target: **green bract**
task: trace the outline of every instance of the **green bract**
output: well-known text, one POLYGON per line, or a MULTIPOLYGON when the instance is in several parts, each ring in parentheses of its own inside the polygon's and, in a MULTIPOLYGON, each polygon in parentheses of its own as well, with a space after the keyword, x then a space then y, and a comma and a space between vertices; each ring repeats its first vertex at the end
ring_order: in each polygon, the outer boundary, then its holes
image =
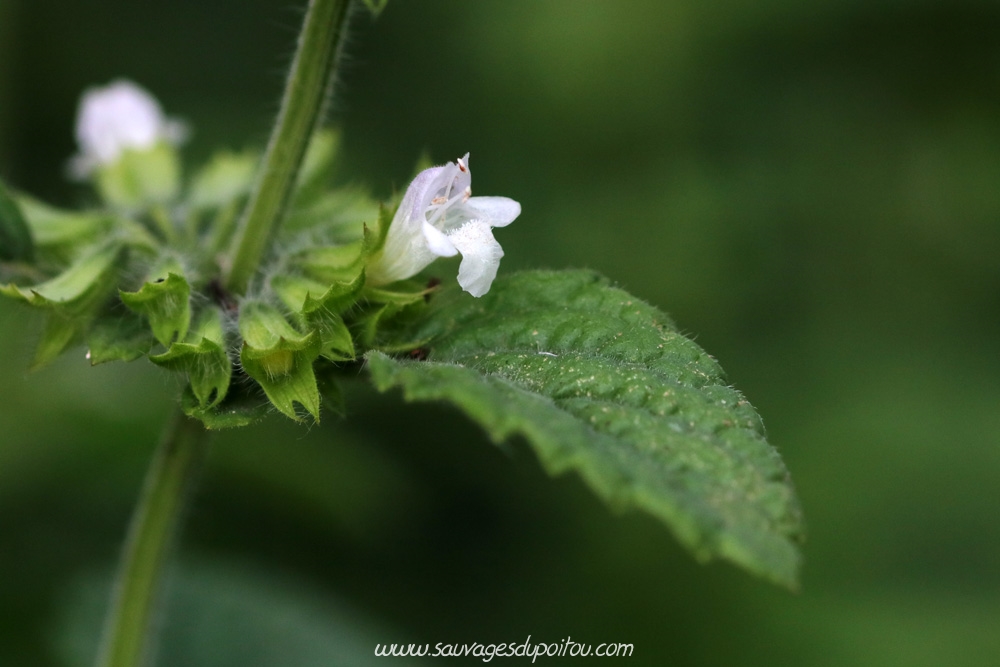
POLYGON ((319 419, 319 396, 312 364, 319 355, 322 345, 322 341, 317 331, 302 333, 293 328, 276 308, 260 302, 247 302, 240 309, 239 328, 243 341, 240 357, 244 371, 261 385, 268 397, 278 410, 293 419, 298 419, 293 403, 299 403, 314 419, 319 419))
POLYGON ((190 389, 197 400, 199 409, 204 410, 215 406, 225 398, 229 388, 232 372, 232 364, 227 353, 227 347, 223 326, 223 316, 219 308, 210 307, 203 310, 197 323, 191 330, 186 341, 172 343, 166 352, 150 356, 151 361, 166 368, 186 373, 190 381, 190 389))
POLYGON ((167 268, 161 268, 153 272, 154 278, 144 283, 140 290, 136 292, 120 291, 119 295, 123 303, 133 311, 147 317, 154 337, 161 345, 169 346, 175 338, 183 339, 187 332, 191 320, 190 295, 190 287, 187 281, 180 273, 181 269, 176 262, 170 262, 167 268))

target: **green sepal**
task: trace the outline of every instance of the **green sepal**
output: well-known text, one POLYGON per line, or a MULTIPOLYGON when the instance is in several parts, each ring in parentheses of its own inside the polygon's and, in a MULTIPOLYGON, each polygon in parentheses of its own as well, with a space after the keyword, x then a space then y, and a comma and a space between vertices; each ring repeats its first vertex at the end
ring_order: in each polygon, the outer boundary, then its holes
POLYGON ((61 354, 69 345, 78 340, 86 326, 87 322, 78 317, 70 317, 55 311, 47 312, 45 321, 31 364, 31 369, 37 369, 47 364, 61 354))
POLYGON ((419 319, 426 306, 422 296, 418 301, 400 304, 388 302, 378 303, 372 302, 351 317, 350 326, 358 343, 365 349, 374 348, 390 353, 405 352, 421 346, 427 341, 427 337, 412 338, 408 335, 412 328, 412 324, 419 319))
POLYGON ((136 292, 119 291, 119 295, 123 303, 131 310, 147 318, 154 336, 161 345, 168 346, 175 340, 183 340, 187 334, 191 318, 190 295, 190 287, 186 279, 180 274, 181 270, 178 263, 172 261, 150 274, 150 279, 136 292))
POLYGON ((294 313, 300 313, 311 294, 316 294, 325 292, 327 288, 325 284, 307 277, 298 275, 281 274, 273 277, 270 282, 271 287, 285 306, 294 313))
POLYGON ((395 283, 389 288, 375 288, 366 286, 362 291, 360 301, 363 305, 350 318, 350 326, 358 343, 364 348, 375 348, 388 352, 401 352, 411 350, 423 344, 424 340, 411 340, 405 333, 413 322, 417 320, 426 307, 429 296, 439 288, 428 287, 418 281, 408 280, 395 283))
POLYGON ((261 156, 254 151, 245 151, 241 153, 221 152, 213 156, 207 164, 198 171, 191 181, 187 202, 193 209, 202 210, 222 207, 249 194, 261 156))
POLYGON ((370 303, 391 304, 398 306, 404 306, 426 301, 433 292, 437 290, 438 286, 428 286, 416 281, 408 280, 394 283, 389 287, 366 287, 361 296, 370 303))
POLYGON ((319 421, 319 396, 312 363, 320 354, 322 343, 319 333, 315 331, 305 334, 296 331, 276 308, 262 302, 247 302, 240 309, 239 329, 244 341, 241 353, 241 360, 244 371, 262 387, 274 406, 287 416, 299 422, 294 403, 299 403, 315 420, 319 421))
POLYGON ((84 212, 68 211, 56 208, 25 195, 19 194, 17 201, 34 238, 35 244, 40 248, 72 247, 106 234, 113 220, 106 212, 84 212))
POLYGON ((388 233, 390 227, 398 205, 392 206, 391 207, 384 204, 380 204, 376 221, 376 225, 374 231, 366 225, 364 229, 364 238, 367 257, 374 257, 383 249, 388 233))
POLYGON ((317 331, 321 340, 321 356, 332 361, 344 361, 356 359, 356 354, 352 336, 342 317, 343 312, 353 307, 364 284, 363 272, 350 283, 335 283, 324 290, 323 284, 300 276, 278 276, 271 280, 272 287, 284 303, 294 314, 296 320, 302 329, 317 331))
POLYGON ((33 286, 0 285, 0 293, 48 311, 45 323, 32 364, 33 368, 40 367, 53 359, 72 343, 79 340, 92 322, 95 312, 111 288, 112 269, 123 248, 119 243, 107 243, 90 249, 62 273, 49 280, 33 286))
POLYGON ((363 291, 365 283, 365 275, 362 271, 350 282, 335 282, 323 293, 316 297, 309 294, 303 303, 302 312, 309 314, 324 309, 340 314, 350 309, 355 305, 363 291))
POLYGON ((112 207, 127 210, 140 210, 151 205, 171 202, 177 197, 180 187, 180 165, 179 156, 173 146, 163 141, 146 150, 125 150, 114 163, 102 166, 94 173, 95 185, 103 200, 112 207))
MULTIPOLYGON (((375 343, 377 339, 380 322, 391 315, 396 310, 387 304, 367 306, 352 316, 350 326, 353 331, 354 337, 364 349, 376 347, 375 343)), ((392 349, 384 351, 394 352, 398 350, 392 349)), ((383 349, 380 345, 379 349, 383 349)))
POLYGON ((339 313, 349 309, 355 302, 364 284, 364 277, 361 273, 350 282, 335 282, 331 284, 300 275, 283 274, 273 277, 270 282, 271 287, 285 306, 294 313, 301 314, 308 310, 313 310, 320 304, 339 313))
POLYGON ((354 360, 357 356, 351 332, 341 316, 331 311, 319 309, 310 313, 307 317, 311 328, 319 334, 321 342, 320 355, 329 360, 334 362, 354 360))
POLYGON ((181 401, 182 409, 187 416, 198 419, 210 430, 217 430, 247 426, 263 419, 269 413, 269 406, 268 401, 243 389, 235 388, 228 393, 226 400, 217 405, 203 408, 190 385, 184 389, 181 401))
POLYGON ((25 302, 33 306, 54 309, 66 316, 78 315, 90 309, 98 299, 102 297, 109 286, 108 279, 112 273, 112 269, 122 249, 121 243, 112 242, 93 247, 86 251, 64 271, 51 279, 33 286, 25 287, 9 284, 0 286, 0 293, 25 302))
POLYGON ((363 237, 364 224, 376 222, 380 203, 371 198, 370 194, 365 190, 356 186, 347 186, 303 200, 297 200, 292 207, 289 215, 282 227, 283 232, 321 229, 325 237, 332 242, 343 243, 353 242, 363 237))
POLYGON ((214 407, 221 403, 227 396, 232 374, 232 363, 227 353, 221 311, 215 307, 208 307, 200 313, 185 342, 173 342, 165 353, 149 356, 152 362, 171 370, 183 372, 188 375, 191 391, 202 409, 214 407))
POLYGON ((348 244, 311 247, 294 253, 289 259, 290 265, 298 268, 307 276, 316 281, 327 284, 353 282, 364 269, 366 248, 363 239, 348 244))
POLYGON ((92 366, 112 361, 132 361, 147 354, 153 345, 154 339, 145 321, 136 314, 127 311, 121 314, 108 313, 96 319, 87 333, 86 340, 88 348, 87 356, 92 366))
POLYGON ((4 183, 0 180, 0 260, 33 262, 34 258, 34 243, 31 231, 18 204, 8 191, 4 183))
POLYGON ((340 418, 346 417, 346 401, 338 380, 338 368, 332 364, 322 364, 316 370, 317 383, 324 409, 340 418))

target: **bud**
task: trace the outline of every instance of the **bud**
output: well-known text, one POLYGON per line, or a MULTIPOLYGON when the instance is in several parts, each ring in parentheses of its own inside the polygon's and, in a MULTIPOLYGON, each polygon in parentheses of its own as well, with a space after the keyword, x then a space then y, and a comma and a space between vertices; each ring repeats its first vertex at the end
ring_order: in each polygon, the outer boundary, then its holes
POLYGON ((177 194, 179 186, 179 163, 174 147, 185 139, 186 131, 182 123, 165 117, 157 100, 141 87, 127 80, 118 80, 104 87, 88 89, 82 96, 77 116, 76 133, 80 153, 71 159, 69 166, 71 176, 79 180, 92 178, 106 201, 118 207, 135 208, 147 203, 168 201, 177 194))

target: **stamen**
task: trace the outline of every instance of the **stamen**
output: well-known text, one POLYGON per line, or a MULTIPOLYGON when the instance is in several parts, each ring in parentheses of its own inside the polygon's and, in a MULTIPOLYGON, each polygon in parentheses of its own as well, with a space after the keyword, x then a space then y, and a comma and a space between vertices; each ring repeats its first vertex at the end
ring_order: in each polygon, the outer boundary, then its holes
POLYGON ((428 223, 437 226, 440 221, 442 226, 447 227, 448 210, 457 205, 461 206, 471 198, 471 186, 467 186, 459 192, 455 192, 455 187, 458 183, 460 177, 458 172, 468 172, 468 167, 462 159, 458 159, 456 163, 452 163, 446 166, 449 170, 447 178, 447 184, 438 190, 439 195, 431 199, 425 211, 425 218, 428 223))

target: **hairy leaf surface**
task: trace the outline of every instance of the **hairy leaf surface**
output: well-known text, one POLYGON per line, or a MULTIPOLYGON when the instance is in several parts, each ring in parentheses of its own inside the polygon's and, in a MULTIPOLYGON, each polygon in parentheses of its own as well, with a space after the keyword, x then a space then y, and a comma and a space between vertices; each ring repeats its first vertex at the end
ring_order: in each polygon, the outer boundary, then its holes
POLYGON ((400 386, 408 400, 444 400, 455 404, 499 442, 517 434, 526 439, 551 474, 574 470, 603 498, 616 507, 637 506, 662 520, 699 559, 725 558, 775 582, 794 588, 798 576, 801 515, 787 471, 777 452, 767 443, 759 416, 739 392, 727 385, 716 361, 676 329, 667 316, 590 272, 529 272, 498 280, 486 296, 475 300, 454 289, 436 295, 426 317, 400 334, 396 349, 405 343, 421 351, 400 360, 375 351, 368 355, 369 368, 380 391, 400 386))

